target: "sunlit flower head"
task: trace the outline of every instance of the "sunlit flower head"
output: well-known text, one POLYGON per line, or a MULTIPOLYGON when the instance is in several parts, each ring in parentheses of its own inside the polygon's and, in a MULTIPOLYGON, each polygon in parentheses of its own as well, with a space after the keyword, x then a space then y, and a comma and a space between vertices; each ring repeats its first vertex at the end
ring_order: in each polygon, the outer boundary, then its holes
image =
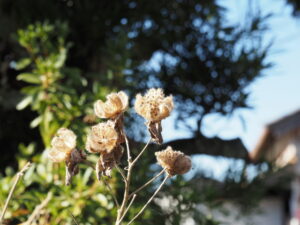
POLYGON ((174 151, 170 146, 165 149, 166 150, 160 151, 155 153, 158 163, 159 164, 164 168, 169 175, 173 176, 177 174, 184 174, 188 172, 191 168, 191 159, 183 153, 179 151, 174 151))
POLYGON ((73 131, 70 130, 66 128, 60 128, 54 137, 51 142, 51 148, 48 153, 49 158, 53 161, 56 162, 60 162, 65 161, 68 157, 70 153, 76 146, 76 136, 73 131))
POLYGON ((136 96, 135 107, 136 112, 150 122, 157 122, 169 116, 172 111, 174 107, 173 100, 172 96, 165 97, 165 96, 162 89, 155 89, 153 88, 148 90, 146 94, 143 97, 140 93, 136 96))
POLYGON ((125 92, 121 91, 117 93, 112 93, 106 96, 107 100, 104 102, 100 100, 96 101, 94 105, 94 111, 96 116, 100 118, 102 118, 111 119, 116 117, 127 109, 128 105, 128 97, 125 92))
POLYGON ((114 123, 111 121, 106 121, 108 122, 103 122, 98 124, 94 126, 92 126, 91 131, 87 137, 86 145, 86 149, 90 152, 95 153, 109 153, 114 149, 117 144, 118 138, 118 134, 114 128, 114 123))
POLYGON ((48 152, 48 158, 49 158, 54 162, 58 162, 56 163, 66 161, 69 157, 70 154, 65 152, 58 151, 57 149, 53 148, 51 148, 48 152))
POLYGON ((70 130, 66 128, 60 128, 57 132, 53 139, 52 138, 51 145, 54 149, 55 148, 60 151, 65 152, 69 152, 76 147, 76 136, 73 131, 70 130))

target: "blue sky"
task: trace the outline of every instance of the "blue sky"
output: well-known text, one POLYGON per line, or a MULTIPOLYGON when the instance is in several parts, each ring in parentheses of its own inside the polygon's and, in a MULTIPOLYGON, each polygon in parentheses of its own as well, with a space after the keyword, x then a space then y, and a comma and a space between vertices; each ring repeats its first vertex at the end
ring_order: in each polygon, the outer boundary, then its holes
MULTIPOLYGON (((251 94, 249 100, 249 104, 254 108, 250 110, 238 110, 230 117, 225 118, 218 115, 213 115, 207 116, 204 120, 203 133, 209 136, 218 136, 226 139, 240 137, 249 151, 253 149, 262 133, 265 125, 286 115, 300 109, 300 18, 297 19, 291 16, 292 8, 286 4, 286 0, 257 0, 253 3, 260 9, 262 14, 272 13, 273 17, 270 18, 268 23, 270 30, 264 39, 267 41, 273 39, 274 43, 269 56, 268 60, 275 64, 272 68, 265 71, 263 76, 255 81, 248 89, 251 94), (245 122, 245 128, 239 117, 242 117, 245 122)), ((222 172, 229 164, 228 160, 222 158, 216 159, 206 156, 200 156, 193 159, 197 168, 202 168, 210 167, 211 171, 205 171, 212 176, 221 176, 222 172)), ((220 3, 228 9, 228 16, 229 22, 235 22, 242 21, 245 16, 245 11, 248 4, 248 0, 221 0, 220 3)), ((166 140, 175 139, 179 137, 188 137, 187 133, 179 130, 174 132, 169 132, 172 128, 172 117, 163 122, 164 128, 164 136, 166 140)))
MULTIPOLYGON (((264 76, 256 80, 249 88, 251 94, 249 102, 254 108, 253 110, 248 110, 238 111, 230 120, 221 120, 223 128, 219 135, 225 137, 229 137, 240 136, 250 152, 254 147, 263 130, 265 124, 269 123, 288 114, 300 109, 300 20, 291 16, 292 7, 286 5, 286 1, 280 0, 266 0, 262 1, 256 0, 256 4, 260 9, 263 14, 272 13, 273 17, 270 18, 269 23, 270 31, 265 39, 274 39, 274 43, 269 57, 269 61, 274 63, 274 67, 265 71, 264 76), (242 115, 246 123, 246 130, 244 130, 238 120, 238 115, 242 115)), ((220 1, 225 5, 229 7, 229 14, 232 20, 237 20, 244 12, 240 9, 245 9, 248 1, 246 0, 232 0, 228 1, 220 1)), ((208 128, 209 124, 213 119, 208 119, 208 128)), ((210 135, 218 134, 217 133, 211 132, 210 135)))
MULTIPOLYGON (((268 22, 270 30, 266 36, 266 40, 274 39, 274 43, 267 60, 275 64, 272 68, 264 71, 264 75, 256 80, 248 89, 251 94, 248 102, 254 109, 238 110, 230 117, 222 117, 216 114, 207 116, 204 120, 203 132, 208 136, 219 136, 223 138, 229 138, 240 137, 250 152, 255 145, 263 131, 264 126, 269 123, 288 114, 300 109, 300 20, 291 16, 291 7, 285 4, 284 0, 267 0, 261 1, 257 0, 254 2, 261 3, 257 6, 261 9, 262 14, 273 13, 274 15, 268 22), (240 116, 245 120, 245 128, 241 121, 240 116)), ((220 3, 228 8, 228 19, 234 22, 241 20, 245 15, 245 10, 249 0, 222 0, 220 3)), ((183 131, 170 132, 172 118, 164 122, 166 128, 164 134, 167 140, 189 136, 183 131)))

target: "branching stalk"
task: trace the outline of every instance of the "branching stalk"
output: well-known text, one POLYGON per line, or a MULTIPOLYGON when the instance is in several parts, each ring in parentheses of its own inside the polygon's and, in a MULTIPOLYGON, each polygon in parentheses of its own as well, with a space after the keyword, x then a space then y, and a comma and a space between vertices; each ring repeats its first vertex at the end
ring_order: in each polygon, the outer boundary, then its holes
POLYGON ((118 171, 121 175, 126 185, 127 182, 127 179, 124 173, 120 167, 115 163, 115 166, 118 171))
POLYGON ((146 208, 151 202, 156 195, 161 189, 167 180, 170 176, 168 174, 164 179, 160 185, 154 193, 147 202, 138 213, 127 225, 129 225, 143 213, 146 208))
POLYGON ((120 219, 123 217, 124 211, 128 201, 129 197, 129 190, 131 178, 131 174, 132 170, 131 163, 129 163, 129 167, 127 173, 126 181, 125 184, 123 200, 120 209, 119 208, 117 218, 116 225, 118 225, 120 224, 122 220, 120 219))
POLYGON ((143 185, 130 194, 129 197, 130 198, 137 193, 153 182, 155 180, 164 173, 165 169, 162 170, 156 175, 151 179, 143 185))
POLYGON ((133 161, 131 161, 130 150, 127 138, 125 135, 126 144, 128 161, 127 175, 125 179, 121 172, 121 169, 116 166, 119 171, 121 174, 125 182, 124 194, 122 203, 120 209, 119 207, 116 223, 116 225, 120 225, 125 215, 126 211, 128 211, 126 208, 127 203, 131 196, 129 196, 130 183, 131 179, 132 170, 134 166, 137 161, 142 155, 147 148, 151 141, 151 137, 148 141, 145 146, 138 155, 133 161))
POLYGON ((133 167, 134 165, 144 152, 146 150, 152 139, 150 138, 143 149, 141 151, 133 161, 131 166, 133 167))
POLYGON ((0 217, 0 224, 2 224, 7 208, 17 184, 20 179, 24 174, 27 169, 31 166, 31 163, 29 162, 27 162, 23 168, 17 173, 15 181, 11 189, 7 198, 3 209, 0 217))
POLYGON ((120 219, 121 222, 125 216, 130 208, 136 197, 136 194, 134 194, 128 206, 124 212, 121 218, 120 219))
POLYGON ((129 187, 128 182, 126 182, 125 185, 125 187, 123 199, 120 209, 119 208, 116 222, 116 225, 119 225, 122 221, 123 216, 125 208, 127 204, 128 199, 129 187))

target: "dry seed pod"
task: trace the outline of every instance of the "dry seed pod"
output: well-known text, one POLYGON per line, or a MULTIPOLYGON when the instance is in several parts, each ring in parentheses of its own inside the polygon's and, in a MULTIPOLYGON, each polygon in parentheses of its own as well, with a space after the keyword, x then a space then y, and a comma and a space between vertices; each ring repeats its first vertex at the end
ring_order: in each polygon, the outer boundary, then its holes
POLYGON ((122 146, 118 145, 111 153, 105 154, 101 154, 98 161, 97 160, 96 168, 96 172, 98 180, 100 180, 101 176, 106 176, 110 177, 111 175, 111 170, 116 166, 114 165, 118 164, 122 156, 124 151, 122 147, 122 146))
POLYGON ((56 136, 52 139, 51 144, 51 148, 48 153, 48 157, 54 162, 60 162, 65 161, 68 159, 71 152, 76 146, 76 135, 70 130, 66 128, 60 128, 57 132, 56 136))
POLYGON ((158 163, 159 164, 164 168, 169 175, 174 176, 174 175, 187 173, 191 168, 191 159, 183 153, 179 151, 174 151, 169 145, 165 150, 161 151, 155 153, 158 163))
POLYGON ((116 147, 118 140, 118 134, 114 128, 115 124, 115 123, 111 121, 106 121, 108 122, 103 122, 96 125, 92 127, 91 131, 87 137, 86 145, 86 149, 90 152, 95 153, 109 153, 116 147))
POLYGON ((143 97, 140 93, 136 97, 135 108, 136 112, 150 122, 158 122, 165 118, 169 116, 172 111, 174 107, 173 100, 172 96, 165 97, 163 90, 159 88, 157 89, 152 88, 148 90, 146 94, 143 97))
POLYGON ((112 123, 114 128, 118 135, 118 138, 117 145, 121 144, 125 142, 125 134, 126 136, 124 129, 124 123, 123 125, 124 120, 124 116, 125 115, 121 114, 118 116, 112 120, 111 119, 111 123, 112 123))
POLYGON ((86 159, 86 155, 80 150, 73 149, 70 154, 70 155, 66 161, 66 173, 65 184, 68 185, 72 182, 71 181, 72 177, 76 175, 79 171, 79 169, 78 164, 82 162, 86 159))
POLYGON ((161 122, 150 122, 146 123, 148 130, 151 136, 152 140, 158 144, 162 144, 163 143, 163 139, 161 133, 162 131, 161 122))
POLYGON ((113 119, 115 118, 126 110, 128 106, 128 97, 125 92, 121 91, 117 93, 112 93, 107 96, 106 98, 107 98, 106 102, 104 102, 100 100, 96 101, 94 105, 94 111, 96 116, 100 118, 109 119, 113 119))

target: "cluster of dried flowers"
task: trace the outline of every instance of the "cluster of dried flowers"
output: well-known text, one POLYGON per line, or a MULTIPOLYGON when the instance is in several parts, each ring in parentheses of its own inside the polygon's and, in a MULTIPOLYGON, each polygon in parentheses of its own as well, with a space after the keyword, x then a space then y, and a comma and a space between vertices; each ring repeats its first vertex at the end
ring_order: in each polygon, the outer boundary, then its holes
MULTIPOLYGON (((124 113, 128 108, 129 100, 125 92, 121 91, 117 93, 112 93, 107 96, 107 100, 104 102, 100 100, 96 101, 94 105, 94 112, 96 117, 107 120, 105 122, 101 122, 91 127, 90 131, 87 136, 85 148, 89 153, 96 153, 100 155, 95 168, 98 179, 103 175, 110 177, 112 169, 117 166, 120 161, 124 151, 122 144, 125 142, 128 144, 126 135, 124 131, 123 123, 124 113)), ((135 111, 146 120, 146 125, 151 136, 152 141, 160 145, 163 142, 161 121, 170 115, 174 107, 172 96, 165 97, 162 89, 155 89, 153 88, 148 90, 144 96, 138 94, 134 105, 135 111)), ((70 183, 71 179, 78 171, 78 164, 86 160, 86 155, 80 150, 76 149, 76 136, 71 130, 64 128, 60 128, 51 143, 52 147, 48 154, 50 159, 54 162, 66 162, 67 173, 66 178, 66 184, 70 183)), ((179 151, 174 151, 171 147, 167 147, 165 150, 155 153, 158 164, 162 166, 168 177, 179 174, 183 174, 189 171, 191 167, 191 162, 190 158, 179 151)), ((128 199, 124 201, 119 211, 118 225, 120 222, 120 218, 124 212, 124 208, 128 199)), ((130 155, 130 151, 127 144, 129 171, 134 163, 129 159, 130 155)))

